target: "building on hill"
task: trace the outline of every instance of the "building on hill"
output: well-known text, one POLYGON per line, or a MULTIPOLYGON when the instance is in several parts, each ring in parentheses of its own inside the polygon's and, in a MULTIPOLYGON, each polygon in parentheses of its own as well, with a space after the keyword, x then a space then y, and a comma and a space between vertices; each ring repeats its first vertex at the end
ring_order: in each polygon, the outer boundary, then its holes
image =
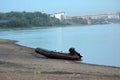
POLYGON ((53 14, 55 15, 51 15, 51 17, 54 17, 60 20, 61 21, 65 20, 66 18, 66 13, 64 12, 59 12, 57 13, 53 14))

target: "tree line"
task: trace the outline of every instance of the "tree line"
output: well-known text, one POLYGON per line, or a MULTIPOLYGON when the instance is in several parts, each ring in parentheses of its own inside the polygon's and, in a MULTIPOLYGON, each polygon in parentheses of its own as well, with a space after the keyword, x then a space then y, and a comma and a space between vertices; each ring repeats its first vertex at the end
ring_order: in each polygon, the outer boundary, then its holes
POLYGON ((24 27, 37 26, 35 27, 40 26, 53 26, 60 25, 65 24, 63 23, 58 19, 54 17, 50 17, 50 15, 48 14, 43 13, 39 12, 9 12, 7 13, 0 13, 0 27, 24 27))

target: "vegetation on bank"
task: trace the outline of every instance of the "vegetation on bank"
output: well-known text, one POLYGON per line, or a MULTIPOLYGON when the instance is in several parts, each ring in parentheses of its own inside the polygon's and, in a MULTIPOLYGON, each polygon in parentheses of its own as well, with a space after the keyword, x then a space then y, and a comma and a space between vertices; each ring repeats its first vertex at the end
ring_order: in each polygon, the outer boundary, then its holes
POLYGON ((79 18, 72 17, 71 19, 66 19, 65 22, 66 23, 70 25, 87 25, 88 23, 87 19, 79 18))
POLYGON ((0 26, 1 28, 5 28, 8 27, 6 28, 11 27, 24 27, 37 26, 35 27, 40 26, 54 26, 59 25, 63 25, 65 24, 58 19, 54 17, 50 17, 50 15, 44 13, 38 12, 10 12, 8 13, 0 13, 0 26))
POLYGON ((35 27, 39 27, 52 26, 58 26, 73 25, 86 25, 90 24, 88 25, 104 24, 119 23, 120 23, 120 19, 116 18, 104 18, 92 19, 88 19, 90 20, 81 17, 81 18, 74 17, 68 18, 64 20, 60 20, 54 17, 52 17, 48 14, 43 13, 39 12, 15 12, 11 11, 13 12, 4 13, 0 13, 0 28, 20 28, 18 27, 22 28, 23 26, 23 28, 35 26, 35 27))

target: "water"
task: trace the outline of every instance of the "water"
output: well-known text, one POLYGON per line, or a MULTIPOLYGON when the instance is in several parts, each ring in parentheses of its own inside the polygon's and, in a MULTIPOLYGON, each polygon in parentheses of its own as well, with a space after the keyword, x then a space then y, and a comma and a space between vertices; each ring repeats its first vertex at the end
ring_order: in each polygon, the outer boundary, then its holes
POLYGON ((120 68, 120 24, 112 24, 108 25, 99 25, 81 26, 74 26, 62 27, 46 28, 22 29, 18 29, 0 30, 0 38, 17 40, 19 41, 18 44, 20 44, 34 48, 39 47, 51 50, 63 51, 68 52, 68 49, 71 47, 75 47, 78 52, 81 52, 82 55, 84 55, 83 60, 83 62, 88 63, 104 65, 115 66, 119 66, 120 68))

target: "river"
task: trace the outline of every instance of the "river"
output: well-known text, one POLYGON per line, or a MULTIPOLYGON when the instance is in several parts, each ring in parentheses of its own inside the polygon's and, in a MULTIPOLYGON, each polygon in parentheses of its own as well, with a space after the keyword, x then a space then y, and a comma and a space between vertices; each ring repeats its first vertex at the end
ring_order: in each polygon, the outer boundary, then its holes
POLYGON ((73 26, 59 27, 55 27, 49 28, 51 27, 41 28, 37 28, 19 29, 10 29, 0 30, 0 38, 5 39, 10 39, 20 41, 17 43, 23 45, 28 46, 34 48, 39 47, 51 50, 61 51, 68 52, 69 47, 73 47, 84 56, 82 62, 94 64, 104 65, 113 66, 119 66, 120 68, 120 24, 110 24, 108 25, 96 25, 78 26, 73 26))

